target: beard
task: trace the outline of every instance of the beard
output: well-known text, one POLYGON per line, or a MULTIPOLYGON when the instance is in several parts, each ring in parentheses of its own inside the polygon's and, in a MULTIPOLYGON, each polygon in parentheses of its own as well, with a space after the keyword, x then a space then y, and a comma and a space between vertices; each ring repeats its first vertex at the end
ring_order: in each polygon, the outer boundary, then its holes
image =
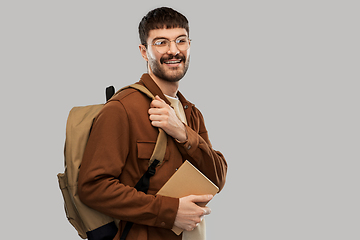
POLYGON ((149 64, 152 71, 155 76, 163 80, 170 82, 177 82, 181 80, 183 78, 187 71, 189 66, 189 56, 187 60, 186 57, 182 54, 178 54, 174 56, 175 55, 169 54, 171 55, 164 55, 164 56, 160 58, 160 63, 156 61, 156 59, 149 58, 149 64), (181 62, 180 66, 167 68, 168 67, 163 64, 167 61, 172 59, 181 60, 181 62))

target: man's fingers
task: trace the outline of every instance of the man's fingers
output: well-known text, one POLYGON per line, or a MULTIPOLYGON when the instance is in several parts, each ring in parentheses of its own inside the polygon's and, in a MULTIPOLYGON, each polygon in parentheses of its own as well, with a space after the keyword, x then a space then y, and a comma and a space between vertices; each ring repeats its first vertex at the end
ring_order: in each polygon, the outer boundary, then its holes
POLYGON ((182 229, 189 231, 193 230, 204 218, 205 215, 209 215, 211 212, 210 208, 206 207, 202 207, 197 204, 198 203, 202 203, 210 201, 213 197, 212 195, 188 195, 190 196, 183 197, 179 199, 179 207, 177 215, 175 221, 174 225, 182 229))
POLYGON ((213 195, 191 195, 192 201, 196 203, 204 203, 210 201, 213 197, 213 195))
POLYGON ((154 101, 153 99, 150 105, 150 107, 155 108, 159 108, 166 107, 167 103, 166 105, 166 102, 157 95, 156 94, 154 101))
POLYGON ((207 207, 204 207, 202 208, 204 212, 203 216, 208 215, 211 213, 211 209, 207 207))
POLYGON ((150 108, 148 111, 149 115, 160 115, 164 114, 164 111, 158 108, 150 108))
MULTIPOLYGON (((206 203, 210 201, 213 197, 213 195, 192 195, 188 196, 190 197, 192 202, 197 203, 206 203)), ((203 215, 209 215, 211 213, 211 209, 208 207, 202 207, 203 213, 204 211, 203 215)))

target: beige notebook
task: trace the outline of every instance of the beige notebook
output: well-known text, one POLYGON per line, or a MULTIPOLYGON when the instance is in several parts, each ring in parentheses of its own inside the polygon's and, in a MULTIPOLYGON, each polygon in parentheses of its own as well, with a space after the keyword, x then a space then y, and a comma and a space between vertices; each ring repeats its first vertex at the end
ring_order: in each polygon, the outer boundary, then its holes
MULTIPOLYGON (((215 195, 220 189, 213 183, 203 174, 195 167, 188 161, 186 160, 167 182, 164 185, 157 193, 159 195, 171 197, 178 198, 184 197, 190 195, 203 195, 210 194, 215 195)), ((182 229, 178 228, 174 226, 172 230, 178 235, 182 233, 182 229)), ((203 203, 198 205, 204 206, 208 203, 203 203)))

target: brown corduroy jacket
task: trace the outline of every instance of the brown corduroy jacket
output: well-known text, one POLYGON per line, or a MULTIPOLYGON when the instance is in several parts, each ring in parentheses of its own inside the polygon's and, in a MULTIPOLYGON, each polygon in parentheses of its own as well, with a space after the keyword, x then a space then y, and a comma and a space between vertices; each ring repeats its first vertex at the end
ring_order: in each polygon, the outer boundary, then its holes
MULTIPOLYGON (((149 159, 153 151, 159 130, 152 126, 148 115, 151 99, 142 93, 134 89, 126 89, 121 92, 105 105, 94 122, 81 165, 78 182, 78 191, 81 201, 90 207, 110 216, 121 220, 118 233, 114 239, 119 239, 122 231, 127 221, 135 222, 126 240, 140 240, 182 239, 171 231, 178 209, 179 199, 155 195, 167 180, 174 174, 176 169, 187 159, 202 172, 222 190, 225 183, 227 164, 222 154, 212 149, 202 115, 198 109, 178 92, 179 99, 183 105, 188 124, 187 129, 188 140, 184 143, 179 143, 169 136, 164 161, 156 170, 156 174, 151 178, 148 194, 136 191, 134 186, 147 169, 149 159)), ((158 95, 170 104, 157 85, 148 74, 144 74, 138 83, 146 86, 154 95, 158 95)))

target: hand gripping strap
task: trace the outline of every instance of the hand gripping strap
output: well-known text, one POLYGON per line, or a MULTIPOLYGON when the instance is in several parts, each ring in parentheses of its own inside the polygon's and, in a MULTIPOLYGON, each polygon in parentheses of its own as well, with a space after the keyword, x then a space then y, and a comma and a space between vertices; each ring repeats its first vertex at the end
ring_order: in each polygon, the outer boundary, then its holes
MULTIPOLYGON (((158 128, 159 132, 154 150, 152 155, 149 161, 149 166, 152 164, 155 159, 159 161, 159 165, 161 165, 163 161, 165 155, 167 143, 167 136, 165 132, 160 128, 158 128)), ((118 92, 119 92, 127 88, 132 88, 136 89, 145 94, 151 99, 155 99, 155 97, 145 86, 138 84, 133 84, 119 90, 118 92)))

